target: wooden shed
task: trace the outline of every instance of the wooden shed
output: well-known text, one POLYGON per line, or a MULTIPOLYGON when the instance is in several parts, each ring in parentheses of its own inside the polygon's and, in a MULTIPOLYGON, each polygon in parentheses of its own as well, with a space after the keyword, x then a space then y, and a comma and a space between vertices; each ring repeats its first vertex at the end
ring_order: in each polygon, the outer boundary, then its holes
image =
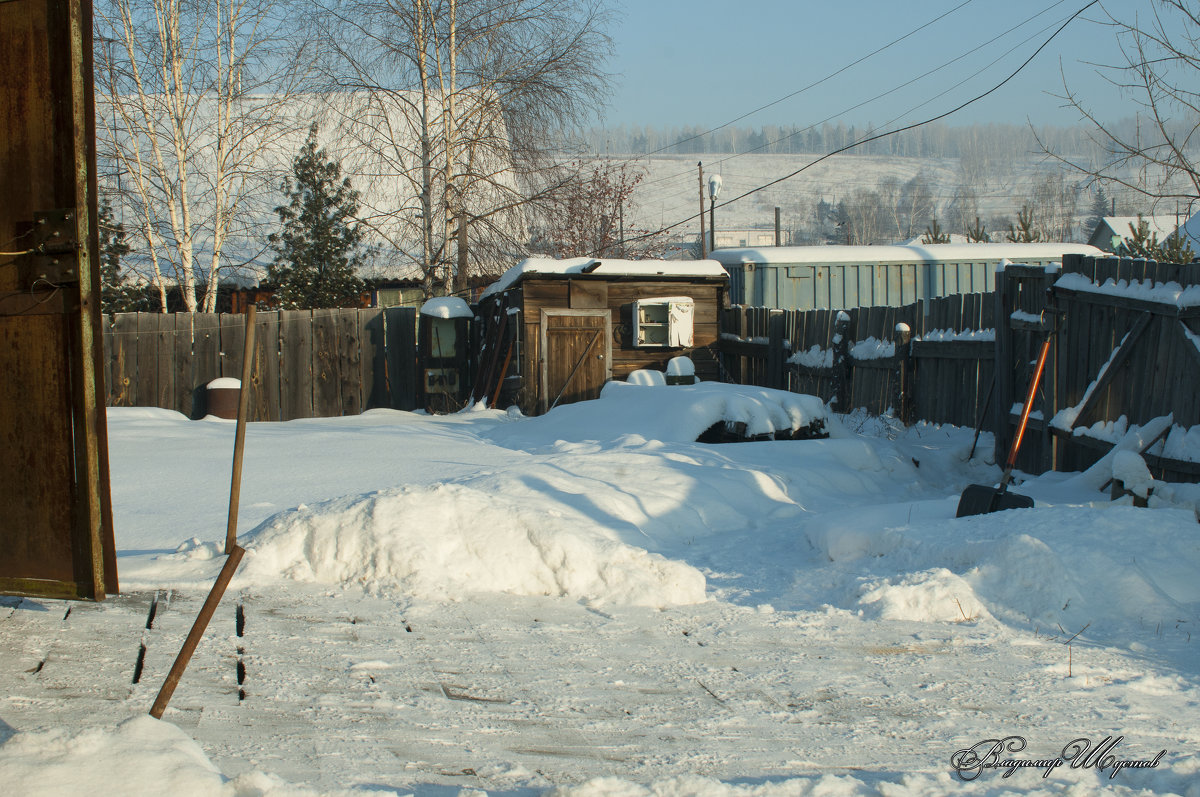
POLYGON ((728 276, 721 264, 713 260, 687 261, 597 259, 581 258, 561 260, 533 258, 518 263, 485 291, 478 304, 480 369, 474 398, 501 407, 516 405, 527 415, 542 414, 555 406, 597 397, 607 380, 622 380, 637 369, 664 370, 671 359, 683 355, 693 359, 698 380, 718 380, 717 348, 719 311, 728 304, 728 276))

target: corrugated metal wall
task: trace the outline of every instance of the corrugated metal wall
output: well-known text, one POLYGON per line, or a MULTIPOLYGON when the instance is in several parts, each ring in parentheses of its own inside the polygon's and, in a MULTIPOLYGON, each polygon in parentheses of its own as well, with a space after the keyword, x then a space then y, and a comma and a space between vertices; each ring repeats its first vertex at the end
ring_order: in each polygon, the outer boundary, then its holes
POLYGON ((998 261, 979 260, 970 262, 952 263, 937 261, 918 263, 793 264, 779 263, 746 263, 728 266, 732 304, 787 309, 837 309, 871 306, 902 306, 919 300, 963 293, 990 292, 993 288, 993 273, 998 261))

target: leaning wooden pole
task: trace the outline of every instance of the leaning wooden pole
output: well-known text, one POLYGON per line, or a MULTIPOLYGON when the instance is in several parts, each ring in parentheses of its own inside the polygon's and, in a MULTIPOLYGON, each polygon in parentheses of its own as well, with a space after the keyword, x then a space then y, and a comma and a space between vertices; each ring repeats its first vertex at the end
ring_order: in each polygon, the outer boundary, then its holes
POLYGON ((253 370, 255 309, 252 304, 247 310, 242 377, 236 426, 225 552, 227 559, 200 611, 164 682, 150 711, 151 716, 157 719, 161 718, 183 674, 245 553, 244 549, 237 544, 237 518, 239 505, 245 430, 249 408, 249 386, 253 370))

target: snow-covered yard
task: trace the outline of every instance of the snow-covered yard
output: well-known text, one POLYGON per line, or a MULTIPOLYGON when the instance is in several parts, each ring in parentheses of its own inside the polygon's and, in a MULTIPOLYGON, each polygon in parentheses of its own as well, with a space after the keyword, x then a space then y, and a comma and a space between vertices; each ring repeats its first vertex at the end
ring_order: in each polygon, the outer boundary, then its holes
POLYGON ((1036 509, 954 519, 962 487, 998 478, 995 466, 966 459, 972 431, 829 417, 830 439, 713 445, 691 442, 715 420, 745 421, 753 434, 827 417, 818 401, 775 391, 724 386, 664 387, 614 384, 596 401, 560 407, 541 419, 482 410, 441 417, 378 410, 356 417, 249 425, 240 519, 246 558, 161 723, 145 715, 221 563, 234 424, 149 409, 109 410, 112 485, 123 594, 98 605, 0 597, 0 780, 5 794, 302 794, 319 793, 641 795, 931 795, 1200 793, 1200 531, 1188 489, 1160 488, 1150 510, 1108 500, 1095 476, 1046 475, 1016 488, 1038 499, 1036 509), (976 768, 966 749, 1016 766, 976 768))

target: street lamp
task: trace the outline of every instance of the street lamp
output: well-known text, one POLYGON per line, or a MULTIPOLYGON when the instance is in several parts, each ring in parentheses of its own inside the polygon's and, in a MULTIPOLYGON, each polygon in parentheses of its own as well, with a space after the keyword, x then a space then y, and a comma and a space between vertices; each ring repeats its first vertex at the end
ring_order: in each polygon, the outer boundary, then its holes
POLYGON ((710 206, 709 223, 711 239, 711 244, 710 251, 716 250, 715 226, 714 217, 715 203, 719 196, 722 184, 722 178, 718 175, 713 174, 708 178, 708 189, 710 200, 710 206))

